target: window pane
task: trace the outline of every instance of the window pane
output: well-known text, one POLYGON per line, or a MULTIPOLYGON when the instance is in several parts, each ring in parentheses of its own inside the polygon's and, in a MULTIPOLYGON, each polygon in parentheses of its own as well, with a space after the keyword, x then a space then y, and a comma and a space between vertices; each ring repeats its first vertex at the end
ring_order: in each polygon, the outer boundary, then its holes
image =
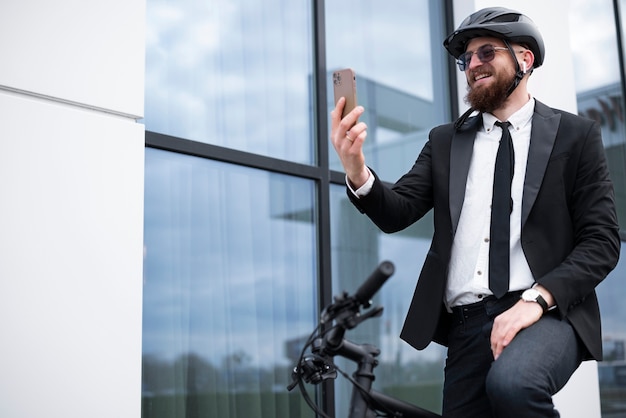
MULTIPOLYGON (((344 186, 332 186, 331 191, 333 286, 337 293, 344 290, 353 293, 382 260, 389 260, 395 264, 395 273, 384 285, 374 299, 374 305, 384 306, 383 316, 366 321, 347 334, 348 339, 355 342, 373 344, 381 349, 380 362, 375 370, 376 378, 374 384, 376 389, 387 394, 436 412, 441 410, 444 363, 446 352, 443 347, 433 343, 424 351, 417 351, 401 340, 399 336, 417 281, 418 276, 432 238, 432 219, 428 216, 405 231, 390 235, 381 233, 367 217, 360 214, 347 198, 344 186)), ((337 417, 347 416, 352 386, 343 379, 338 379, 336 399, 337 417)), ((336 362, 344 370, 350 374, 355 370, 355 365, 337 358, 336 362)))
POLYGON ((312 163, 312 59, 311 6, 307 0, 266 0, 262 1, 226 0, 207 1, 193 0, 147 0, 145 125, 147 130, 178 137, 304 163, 312 163))
MULTIPOLYGON (((367 163, 384 179, 393 182, 410 169, 427 139, 430 129, 449 120, 449 82, 446 67, 448 59, 442 44, 444 38, 442 1, 409 2, 398 0, 363 3, 357 0, 326 2, 326 24, 329 113, 333 106, 332 71, 350 66, 356 73, 358 102, 367 109, 361 120, 368 124, 368 134, 364 148, 367 163)), ((385 307, 383 317, 369 320, 348 334, 348 338, 356 342, 375 344, 381 349, 380 363, 376 370, 375 387, 383 392, 434 411, 440 411, 445 350, 433 343, 425 351, 417 351, 400 340, 399 335, 422 264, 432 237, 431 222, 426 218, 404 232, 391 235, 383 234, 365 217, 360 215, 347 199, 344 186, 333 186, 331 193, 333 284, 336 293, 345 290, 353 292, 382 260, 393 261, 397 271, 375 299, 385 307)), ((336 386, 336 416, 347 416, 352 385, 341 379, 336 386)), ((330 164, 332 169, 343 171, 340 163, 331 145, 330 164)), ((352 374, 355 365, 344 363, 342 368, 352 374)))
POLYGON ((271 173, 153 149, 146 149, 145 204, 145 235, 143 355, 143 417, 261 417, 265 418, 313 416, 298 392, 286 392, 291 369, 302 345, 298 339, 307 336, 313 328, 316 308, 316 244, 313 182, 271 173))
MULTIPOLYGON (((414 1, 394 0, 364 3, 359 0, 345 0, 340 2, 326 1, 326 25, 328 80, 328 112, 334 107, 331 77, 333 70, 349 67, 356 71, 358 101, 367 111, 360 119, 368 124, 368 134, 364 149, 368 164, 375 168, 380 176, 389 181, 396 180, 411 167, 431 128, 440 123, 448 121, 448 79, 446 71, 447 56, 442 45, 444 35, 442 27, 442 1, 414 1)), ((342 171, 341 165, 331 145, 330 157, 331 168, 342 171)))
MULTIPOLYGON (((622 238, 626 237, 626 232, 623 227, 626 223, 626 127, 624 121, 624 104, 621 85, 618 46, 613 1, 605 0, 590 2, 583 0, 573 0, 570 9, 571 45, 574 55, 574 69, 576 84, 578 110, 581 115, 595 120, 600 124, 610 170, 615 187, 619 221, 622 226, 622 238), (589 59, 589 51, 593 51, 597 54, 593 59, 589 59)), ((603 348, 605 360, 598 364, 600 385, 602 415, 608 417, 626 415, 626 334, 624 326, 626 322, 626 310, 623 302, 625 297, 623 279, 626 275, 626 264, 622 257, 617 267, 597 289, 602 317, 603 348)), ((621 0, 623 11, 626 2, 621 0)), ((622 255, 625 247, 622 243, 622 255)))

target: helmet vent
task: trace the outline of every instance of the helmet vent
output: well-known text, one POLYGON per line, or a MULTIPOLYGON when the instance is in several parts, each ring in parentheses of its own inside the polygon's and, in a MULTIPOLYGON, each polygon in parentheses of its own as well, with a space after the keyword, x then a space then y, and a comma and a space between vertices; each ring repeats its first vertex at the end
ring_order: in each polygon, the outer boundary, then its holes
POLYGON ((508 13, 506 14, 497 16, 492 19, 488 19, 488 21, 495 22, 517 22, 519 19, 519 14, 515 13, 508 13))

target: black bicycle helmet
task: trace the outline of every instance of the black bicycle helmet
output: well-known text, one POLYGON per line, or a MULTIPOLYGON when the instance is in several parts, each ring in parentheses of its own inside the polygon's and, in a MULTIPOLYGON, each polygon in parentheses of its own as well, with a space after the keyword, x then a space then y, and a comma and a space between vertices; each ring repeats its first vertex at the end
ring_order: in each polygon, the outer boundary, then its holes
MULTIPOLYGON (((525 71, 521 70, 511 43, 521 44, 532 51, 534 55, 533 69, 541 66, 544 60, 545 50, 543 39, 537 27, 531 19, 517 11, 501 7, 492 7, 479 10, 472 14, 463 21, 456 30, 445 39, 443 45, 456 60, 465 52, 467 43, 472 39, 478 37, 495 37, 503 40, 512 57, 515 64, 515 77, 507 92, 507 97, 515 90, 525 75, 525 71)), ((466 122, 475 109, 470 108, 454 122, 455 128, 460 129, 466 122)))
POLYGON ((495 37, 514 43, 522 44, 532 51, 535 57, 533 67, 536 68, 542 65, 545 55, 545 51, 543 39, 537 27, 531 19, 517 11, 501 7, 493 7, 480 10, 472 14, 463 21, 456 30, 445 39, 443 45, 456 60, 465 51, 467 42, 473 38, 484 36, 495 37))

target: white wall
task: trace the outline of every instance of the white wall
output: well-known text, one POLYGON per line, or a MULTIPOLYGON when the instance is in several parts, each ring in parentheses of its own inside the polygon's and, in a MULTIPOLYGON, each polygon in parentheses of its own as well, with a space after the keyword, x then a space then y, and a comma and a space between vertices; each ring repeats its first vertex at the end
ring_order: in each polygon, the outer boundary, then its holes
POLYGON ((63 417, 139 417, 141 397, 141 342, 144 128, 134 120, 143 115, 144 39, 145 0, 61 0, 53 2, 23 0, 0 2, 0 141, 0 331, 0 415, 4 418, 54 416, 63 417))
MULTIPOLYGON (((576 94, 574 82, 573 63, 569 40, 570 34, 568 19, 570 4, 569 0, 527 0, 522 2, 518 0, 500 0, 496 2, 485 0, 455 0, 455 28, 467 16, 474 11, 487 7, 501 6, 519 11, 528 16, 538 25, 544 39, 546 53, 543 65, 532 74, 529 83, 529 91, 537 99, 552 107, 559 108, 573 113, 577 112, 576 94)), ((555 405, 563 418, 597 418, 601 417, 597 364, 593 362, 585 362, 577 371, 564 389, 554 397, 555 405)), ((460 109, 468 108, 463 101, 466 90, 466 82, 463 74, 459 72, 458 84, 459 88, 460 109)))

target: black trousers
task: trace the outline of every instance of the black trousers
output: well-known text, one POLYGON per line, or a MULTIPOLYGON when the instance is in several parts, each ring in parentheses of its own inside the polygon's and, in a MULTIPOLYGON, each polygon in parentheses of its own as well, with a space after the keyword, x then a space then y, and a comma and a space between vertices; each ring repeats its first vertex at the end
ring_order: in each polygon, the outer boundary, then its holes
POLYGON ((450 330, 448 352, 446 361, 443 404, 443 417, 478 418, 501 417, 512 418, 559 417, 559 413, 553 408, 552 395, 562 388, 581 363, 583 356, 583 347, 570 324, 562 320, 554 313, 548 312, 536 323, 520 332, 495 362, 490 347, 490 335, 494 318, 519 301, 520 292, 511 292, 498 300, 491 296, 481 302, 453 309, 452 318, 454 323, 450 330))

